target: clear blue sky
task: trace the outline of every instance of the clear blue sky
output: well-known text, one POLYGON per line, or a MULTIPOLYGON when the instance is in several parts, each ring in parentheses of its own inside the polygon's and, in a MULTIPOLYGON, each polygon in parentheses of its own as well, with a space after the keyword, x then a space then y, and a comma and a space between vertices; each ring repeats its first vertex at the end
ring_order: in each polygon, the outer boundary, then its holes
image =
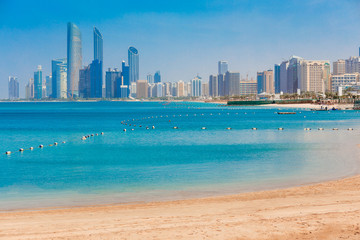
POLYGON ((120 67, 122 59, 127 60, 127 49, 131 44, 140 51, 140 78, 145 79, 148 72, 154 74, 156 70, 160 70, 164 81, 188 81, 198 73, 207 81, 209 74, 217 73, 217 60, 228 60, 230 71, 238 71, 244 76, 254 77, 257 71, 273 68, 274 64, 295 55, 308 59, 335 60, 357 55, 360 44, 360 1, 356 0, 274 0, 270 1, 252 0, 183 0, 179 1, 163 0, 157 1, 139 0, 95 1, 91 0, 83 1, 66 0, 58 1, 38 1, 0 0, 0 98, 7 98, 7 83, 9 75, 17 76, 20 81, 20 95, 24 97, 24 87, 28 79, 32 77, 37 65, 42 65, 46 76, 51 73, 51 59, 66 57, 66 23, 72 21, 80 27, 83 37, 83 64, 89 64, 93 58, 92 41, 92 30, 94 25, 102 32, 104 39, 104 67, 120 67))

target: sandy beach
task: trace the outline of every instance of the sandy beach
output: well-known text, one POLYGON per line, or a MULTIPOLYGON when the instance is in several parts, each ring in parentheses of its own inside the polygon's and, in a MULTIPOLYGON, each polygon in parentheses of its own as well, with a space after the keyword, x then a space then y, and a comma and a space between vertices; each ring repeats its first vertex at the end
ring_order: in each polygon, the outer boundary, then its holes
POLYGON ((64 209, 0 212, 0 239, 165 239, 360 239, 360 176, 350 177, 350 178, 306 186, 285 189, 209 198, 140 204, 97 206, 64 209))

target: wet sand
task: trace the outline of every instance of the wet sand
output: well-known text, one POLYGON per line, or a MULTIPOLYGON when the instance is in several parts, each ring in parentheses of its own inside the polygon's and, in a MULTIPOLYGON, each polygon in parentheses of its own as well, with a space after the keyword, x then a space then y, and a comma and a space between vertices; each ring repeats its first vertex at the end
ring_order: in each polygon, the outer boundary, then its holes
POLYGON ((208 198, 140 204, 93 206, 61 209, 0 212, 0 239, 165 239, 360 239, 360 175, 344 179, 306 186, 284 189, 208 198))

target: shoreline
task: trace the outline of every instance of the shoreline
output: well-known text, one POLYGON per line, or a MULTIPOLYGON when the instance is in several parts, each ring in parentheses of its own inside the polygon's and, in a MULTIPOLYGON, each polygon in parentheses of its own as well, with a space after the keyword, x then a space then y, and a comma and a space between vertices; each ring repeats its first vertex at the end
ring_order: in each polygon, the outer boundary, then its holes
POLYGON ((295 238, 308 239, 334 237, 331 239, 346 236, 356 240, 360 231, 360 219, 358 215, 360 211, 360 174, 351 177, 303 186, 289 188, 193 199, 158 202, 119 204, 112 204, 67 208, 27 210, 0 212, 0 239, 105 239, 114 238, 147 239, 151 238, 164 239, 196 239, 200 238, 217 239, 282 239, 295 238))

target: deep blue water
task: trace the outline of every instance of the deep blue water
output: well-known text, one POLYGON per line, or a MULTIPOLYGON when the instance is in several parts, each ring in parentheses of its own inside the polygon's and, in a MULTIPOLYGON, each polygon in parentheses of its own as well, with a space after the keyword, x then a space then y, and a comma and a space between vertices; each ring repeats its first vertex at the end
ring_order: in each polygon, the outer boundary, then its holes
POLYGON ((280 115, 276 113, 278 109, 266 107, 222 107, 215 104, 194 103, 124 102, 60 102, 42 103, 0 103, 0 210, 20 208, 68 206, 89 204, 163 200, 234 193, 291 186, 339 178, 358 173, 360 133, 360 114, 356 111, 342 111, 314 112, 300 109, 280 111, 295 111, 296 115, 280 115), (105 134, 81 140, 82 136, 101 132, 105 134), (5 151, 12 151, 12 155, 5 155, 5 151), (19 153, 18 148, 24 148, 25 152, 19 153), (123 125, 122 120, 133 126, 123 125), (37 148, 41 144, 45 145, 43 149, 37 148), (304 131, 308 126, 312 131, 304 131), (325 131, 317 131, 320 126, 325 131), (355 131, 347 131, 350 126, 355 131), (58 146, 51 146, 56 141, 58 146), (338 132, 331 129, 339 128, 338 132), (285 130, 279 131, 279 126, 285 130), (259 128, 254 132, 253 127, 259 128), (28 147, 35 147, 32 151, 28 147))

